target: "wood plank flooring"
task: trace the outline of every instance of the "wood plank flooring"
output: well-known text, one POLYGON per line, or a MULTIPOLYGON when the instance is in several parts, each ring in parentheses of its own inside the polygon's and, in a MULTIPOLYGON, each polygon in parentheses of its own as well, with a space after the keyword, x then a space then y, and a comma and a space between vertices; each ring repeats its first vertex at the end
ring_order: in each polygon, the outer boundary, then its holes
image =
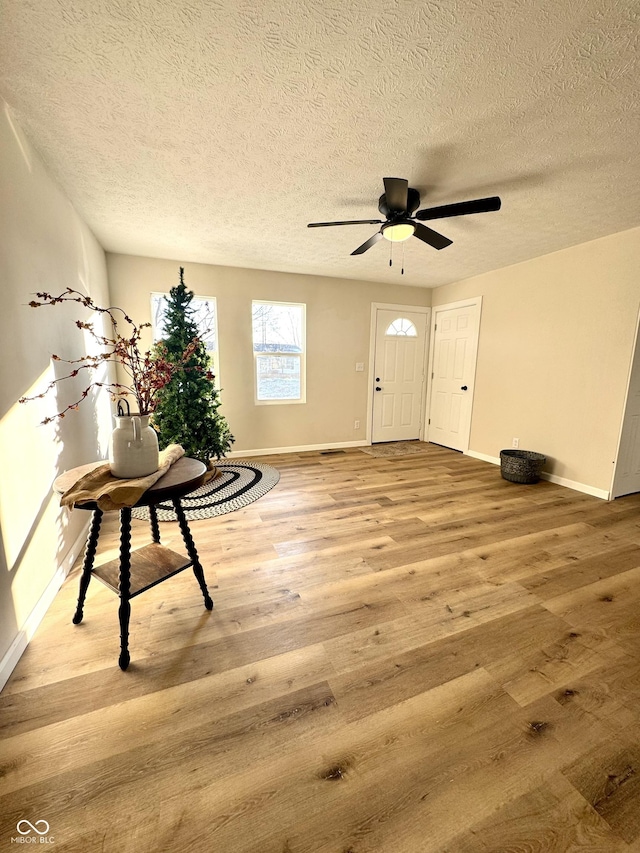
MULTIPOLYGON (((208 613, 190 569, 132 600, 131 666, 125 674, 118 669, 117 597, 95 580, 90 586, 82 625, 72 626, 79 568, 65 584, 0 697, 0 850, 13 848, 18 820, 48 821, 56 850, 152 853, 196 850, 242 853, 522 853, 537 851, 640 851, 640 494, 609 503, 544 482, 529 487, 505 482, 495 466, 427 444, 422 454, 377 459, 352 448, 344 452, 292 454, 263 458, 281 471, 280 485, 243 511, 190 524, 216 608, 208 613)), ((102 525, 98 561, 117 557, 117 517, 111 513, 102 525)), ((183 553, 177 524, 161 523, 162 543, 183 553)), ((149 542, 146 523, 133 521, 134 546, 149 542)))

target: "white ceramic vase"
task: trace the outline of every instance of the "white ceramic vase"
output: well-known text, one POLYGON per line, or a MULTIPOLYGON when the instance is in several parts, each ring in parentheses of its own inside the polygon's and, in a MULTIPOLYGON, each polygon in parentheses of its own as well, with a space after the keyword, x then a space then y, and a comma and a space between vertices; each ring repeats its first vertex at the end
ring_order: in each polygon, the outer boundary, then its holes
POLYGON ((149 424, 149 415, 135 415, 115 415, 116 427, 112 433, 109 446, 109 460, 111 472, 114 477, 125 479, 141 477, 151 474, 158 470, 159 464, 159 446, 156 432, 149 424))

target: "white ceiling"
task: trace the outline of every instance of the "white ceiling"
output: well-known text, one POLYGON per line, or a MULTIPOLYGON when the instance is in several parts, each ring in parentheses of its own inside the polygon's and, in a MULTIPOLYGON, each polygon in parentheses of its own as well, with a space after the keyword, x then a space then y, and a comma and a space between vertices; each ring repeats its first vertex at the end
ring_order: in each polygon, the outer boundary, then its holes
POLYGON ((107 250, 188 261, 315 274, 433 287, 640 225, 638 58, 640 10, 637 0, 207 0, 0 0, 0 93, 64 190, 107 250), (362 257, 349 254, 377 230, 373 224, 307 230, 308 221, 377 218, 383 176, 404 177, 422 193, 422 207, 499 194, 502 211, 428 223, 455 241, 440 252, 412 238, 405 245, 405 276, 398 263, 389 269, 389 244, 383 240, 362 257))

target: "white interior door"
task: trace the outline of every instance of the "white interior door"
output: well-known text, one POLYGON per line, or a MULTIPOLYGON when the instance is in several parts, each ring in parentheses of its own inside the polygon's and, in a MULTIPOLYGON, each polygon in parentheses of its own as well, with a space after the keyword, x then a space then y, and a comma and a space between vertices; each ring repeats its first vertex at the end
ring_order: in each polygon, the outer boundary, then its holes
POLYGON ((638 334, 630 376, 627 398, 621 433, 618 455, 616 462, 612 493, 613 498, 640 491, 640 334, 638 334))
POLYGON ((428 432, 428 440, 456 450, 468 450, 469 442, 478 339, 480 311, 479 299, 470 303, 457 306, 440 306, 434 308, 433 360, 428 432))
POLYGON ((422 312, 378 308, 376 312, 373 407, 372 422, 372 443, 416 439, 420 437, 424 405, 426 344, 427 334, 427 314, 422 312))

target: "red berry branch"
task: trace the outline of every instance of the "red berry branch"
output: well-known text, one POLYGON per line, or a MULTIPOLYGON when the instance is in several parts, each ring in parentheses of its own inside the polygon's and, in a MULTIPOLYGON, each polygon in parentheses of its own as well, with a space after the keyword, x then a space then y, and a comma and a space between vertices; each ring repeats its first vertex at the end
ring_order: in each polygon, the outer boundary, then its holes
POLYGON ((111 320, 112 337, 98 334, 90 323, 78 320, 74 323, 78 329, 87 331, 103 349, 95 355, 88 354, 76 359, 64 359, 54 353, 51 359, 73 366, 69 373, 51 381, 41 394, 20 398, 20 403, 42 398, 51 390, 64 380, 76 377, 84 370, 96 370, 105 364, 120 364, 129 378, 129 383, 91 381, 77 400, 68 405, 55 416, 45 418, 41 424, 46 424, 58 418, 64 418, 68 411, 77 410, 80 404, 89 394, 92 388, 103 388, 109 392, 113 401, 130 396, 134 398, 141 414, 149 414, 154 411, 157 393, 168 384, 175 372, 185 364, 193 353, 196 346, 196 339, 189 344, 182 355, 181 363, 169 362, 166 357, 166 349, 162 343, 156 344, 153 353, 149 350, 142 352, 139 346, 143 329, 151 327, 150 322, 138 325, 121 309, 116 307, 105 308, 96 305, 91 298, 69 287, 57 297, 44 292, 35 294, 40 301, 31 301, 28 306, 35 308, 69 302, 76 302, 97 314, 107 315, 111 320), (127 324, 123 333, 118 323, 127 324))

